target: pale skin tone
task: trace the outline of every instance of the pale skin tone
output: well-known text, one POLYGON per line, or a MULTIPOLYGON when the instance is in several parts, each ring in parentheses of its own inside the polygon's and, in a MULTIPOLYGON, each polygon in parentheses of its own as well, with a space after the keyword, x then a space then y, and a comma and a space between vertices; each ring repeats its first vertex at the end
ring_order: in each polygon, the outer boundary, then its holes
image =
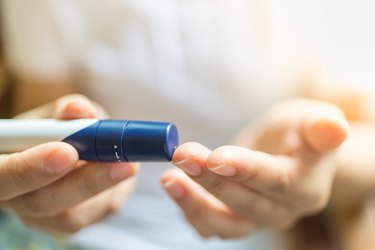
POLYGON ((251 126, 245 129, 237 138, 237 144, 242 146, 224 146, 212 151, 197 143, 188 143, 179 147, 175 153, 173 160, 174 164, 185 172, 190 178, 174 169, 163 176, 162 181, 167 191, 183 209, 188 220, 203 236, 218 236, 224 238, 240 237, 254 232, 259 229, 266 228, 285 229, 290 227, 301 217, 320 211, 327 204, 335 171, 331 155, 332 151, 340 145, 346 138, 348 134, 348 125, 341 111, 331 104, 321 102, 299 99, 277 105, 266 114, 263 119, 255 122, 256 126, 251 126))
MULTIPOLYGON (((90 163, 79 161, 77 151, 69 145, 61 142, 53 142, 34 147, 19 153, 0 155, 0 207, 16 214, 24 223, 57 235, 73 233, 116 212, 132 191, 134 183, 134 177, 138 168, 138 164, 132 163, 90 163)), ((20 115, 19 118, 27 118, 50 117, 60 119, 89 118, 103 115, 86 97, 75 95, 71 95, 60 99, 54 103, 20 115)))
MULTIPOLYGON (((354 143, 347 143, 337 152, 335 151, 348 136, 348 124, 342 112, 348 117, 349 112, 341 104, 341 99, 320 98, 339 105, 341 109, 331 103, 299 99, 277 104, 262 116, 247 126, 235 136, 233 144, 238 146, 225 146, 211 150, 196 142, 183 144, 177 149, 172 162, 183 171, 172 170, 162 175, 161 182, 166 190, 181 208, 190 224, 204 237, 217 236, 224 238, 235 238, 251 234, 262 228, 286 229, 292 226, 299 218, 318 212, 324 208, 329 200, 334 179, 336 175, 352 176, 354 165, 341 167, 349 156, 367 146, 354 143)), ((137 169, 136 164, 95 164, 79 163, 75 150, 63 143, 53 143, 36 147, 20 153, 2 156, 0 163, 0 177, 7 188, 0 188, 1 206, 17 214, 25 223, 52 233, 71 233, 98 221, 115 212, 133 189, 133 177, 137 169), (62 153, 64 161, 57 160, 60 164, 53 164, 52 168, 60 166, 64 171, 50 175, 40 166, 43 161, 57 151, 56 160, 62 153), (115 180, 109 176, 114 168, 121 177, 115 180), (77 189, 77 180, 82 178, 87 181, 77 189), (27 186, 16 181, 21 179, 26 180, 27 186), (75 194, 66 190, 82 190, 75 194), (61 197, 57 200, 51 201, 50 197, 61 197), (94 183, 100 183, 100 186, 89 186, 94 183)), ((81 96, 68 96, 53 103, 23 114, 23 118, 36 117, 49 117, 68 119, 87 117, 97 117, 102 113, 96 105, 81 96)), ((360 173, 354 176, 357 190, 364 196, 373 189, 373 179, 367 173, 361 174, 368 178, 364 183, 360 173)), ((371 114, 355 114, 350 110, 353 120, 371 121, 371 114)), ((368 166, 372 161, 372 157, 362 159, 368 166)), ((334 189, 334 198, 340 200, 340 195, 334 189)), ((364 109, 358 104, 360 110, 364 109)))

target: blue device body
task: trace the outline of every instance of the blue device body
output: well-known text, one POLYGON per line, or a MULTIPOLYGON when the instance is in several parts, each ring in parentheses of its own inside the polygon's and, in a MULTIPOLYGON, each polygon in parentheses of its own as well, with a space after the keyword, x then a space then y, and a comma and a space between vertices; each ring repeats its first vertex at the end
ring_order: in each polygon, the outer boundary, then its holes
POLYGON ((178 132, 176 127, 173 123, 120 120, 98 120, 97 122, 74 133, 63 139, 63 141, 72 145, 79 153, 80 159, 90 161, 115 162, 154 161, 171 161, 174 152, 178 145, 178 132))

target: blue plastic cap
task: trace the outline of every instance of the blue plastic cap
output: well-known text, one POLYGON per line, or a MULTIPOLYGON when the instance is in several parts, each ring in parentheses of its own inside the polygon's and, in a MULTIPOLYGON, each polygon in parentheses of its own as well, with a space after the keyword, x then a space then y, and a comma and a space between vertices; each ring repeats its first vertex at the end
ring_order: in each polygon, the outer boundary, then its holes
POLYGON ((178 145, 178 132, 176 127, 173 123, 134 121, 129 121, 125 127, 123 137, 123 149, 124 155, 127 161, 172 161, 173 154, 178 145))
POLYGON ((172 123, 119 120, 101 120, 63 139, 63 141, 68 143, 75 147, 79 153, 80 159, 90 161, 114 162, 135 161, 171 161, 174 152, 178 145, 178 134, 176 126, 172 123))

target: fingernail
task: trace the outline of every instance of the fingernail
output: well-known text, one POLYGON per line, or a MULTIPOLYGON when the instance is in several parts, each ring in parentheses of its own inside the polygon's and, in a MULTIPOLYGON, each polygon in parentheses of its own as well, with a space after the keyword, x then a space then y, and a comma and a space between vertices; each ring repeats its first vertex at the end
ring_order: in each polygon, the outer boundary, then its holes
POLYGON ((113 165, 109 167, 109 175, 112 180, 116 181, 120 181, 125 179, 133 175, 136 171, 135 167, 132 165, 127 163, 125 164, 113 164, 113 165))
POLYGON ((63 149, 59 149, 54 151, 49 154, 42 164, 46 171, 52 174, 56 174, 64 172, 72 168, 77 161, 78 157, 76 152, 69 148, 65 148, 63 149))
POLYGON ((188 159, 185 159, 185 160, 178 162, 177 162, 173 164, 180 168, 189 175, 194 176, 199 176, 202 172, 202 167, 197 163, 192 160, 188 159))
POLYGON ((186 192, 175 180, 171 179, 171 180, 166 181, 162 183, 162 184, 171 197, 172 197, 177 200, 184 198, 186 194, 186 192))
POLYGON ((209 168, 209 170, 219 175, 224 176, 229 176, 227 177, 235 176, 237 173, 237 171, 235 167, 228 165, 221 165, 211 168, 209 168))

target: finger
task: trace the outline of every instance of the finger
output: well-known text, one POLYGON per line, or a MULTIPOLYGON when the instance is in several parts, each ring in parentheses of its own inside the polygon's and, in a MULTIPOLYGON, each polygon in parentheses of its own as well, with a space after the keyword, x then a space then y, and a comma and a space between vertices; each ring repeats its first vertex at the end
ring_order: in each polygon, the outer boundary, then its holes
POLYGON ((272 108, 262 117, 242 130, 235 139, 236 144, 242 146, 254 149, 276 155, 282 154, 297 157, 318 158, 322 156, 326 153, 338 147, 346 138, 348 134, 348 124, 343 114, 338 108, 331 104, 323 102, 303 99, 288 101, 280 104, 272 108))
POLYGON ((207 169, 211 172, 226 179, 243 185, 261 190, 265 189, 274 190, 286 190, 291 186, 293 179, 293 172, 296 163, 291 158, 282 156, 274 156, 261 152, 253 151, 245 148, 234 146, 222 146, 211 153, 206 162, 207 169))
POLYGON ((335 149, 343 143, 346 139, 348 135, 349 126, 341 110, 334 106, 326 103, 315 103, 311 105, 310 110, 307 116, 302 125, 302 134, 306 141, 309 146, 314 150, 318 152, 324 152, 329 151, 335 149))
POLYGON ((25 216, 21 216, 22 221, 26 224, 43 230, 56 235, 74 234, 83 228, 102 220, 115 213, 119 210, 125 199, 129 193, 129 182, 122 182, 114 187, 103 192, 83 202, 78 205, 67 210, 62 213, 52 217, 40 218, 25 216))
POLYGON ((51 116, 54 118, 63 119, 67 119, 90 118, 94 118, 98 116, 98 112, 96 108, 92 102, 88 98, 84 96, 75 94, 76 95, 71 95, 65 96, 59 99, 55 102, 53 110, 51 116))
POLYGON ((173 159, 174 164, 183 170, 202 185, 206 182, 206 185, 215 186, 215 182, 219 181, 218 177, 222 178, 260 190, 266 189, 275 190, 286 190, 290 185, 292 180, 291 171, 294 166, 294 162, 289 157, 276 157, 263 153, 254 151, 240 147, 232 146, 224 146, 219 148, 212 152, 200 144, 194 143, 186 143, 177 148, 174 154, 173 159))
MULTIPOLYGON (((318 160, 314 160, 309 162, 305 161, 301 163, 299 159, 283 156, 275 156, 235 146, 223 146, 213 151, 208 158, 206 162, 207 171, 203 171, 202 175, 193 178, 198 182, 208 186, 219 191, 215 191, 219 195, 220 190, 227 190, 229 187, 222 187, 226 182, 239 184, 252 190, 270 199, 285 208, 286 207, 292 208, 292 204, 299 209, 299 212, 307 213, 311 213, 319 211, 327 204, 334 175, 334 164, 332 164, 330 157, 323 157, 318 160), (211 175, 216 175, 226 181, 221 181, 211 175), (309 164, 315 165, 314 167, 306 166, 309 164)), ((263 207, 269 207, 265 201, 263 207)), ((232 191, 233 196, 237 191, 232 191)), ((280 211, 280 215, 286 211, 280 211)))
POLYGON ((202 165, 204 165, 207 159, 211 153, 211 150, 198 143, 193 142, 189 142, 181 145, 176 149, 173 155, 172 163, 183 170, 183 171, 192 176, 199 176, 202 172, 202 165), (190 161, 197 164, 183 164, 190 161))
POLYGON ((180 171, 172 170, 164 174, 161 181, 165 189, 183 210, 187 219, 197 230, 202 236, 206 237, 216 235, 222 238, 229 238, 238 237, 250 234, 254 229, 254 225, 248 221, 239 216, 223 203, 208 193, 190 179, 180 171))
POLYGON ((41 189, 24 195, 11 200, 7 202, 6 206, 11 209, 17 211, 18 214, 22 214, 27 216, 40 217, 50 217, 59 213, 90 198, 99 193, 134 175, 137 171, 138 165, 131 163, 92 163, 77 169, 56 182, 48 186, 41 189))
POLYGON ((200 168, 202 172, 198 175, 191 175, 191 178, 202 186, 209 192, 243 216, 253 221, 257 222, 257 226, 268 226, 272 225, 284 228, 292 223, 291 210, 286 203, 279 197, 289 186, 289 170, 292 163, 288 158, 279 159, 266 154, 256 152, 243 148, 231 146, 222 147, 214 151, 208 158, 202 153, 197 153, 204 151, 203 146, 192 143, 182 145, 177 151, 175 158, 179 158, 184 154, 185 159, 176 164, 182 169, 190 169, 192 165, 196 169, 200 168), (207 167, 213 166, 213 170, 207 167), (196 150, 201 147, 203 150, 196 150), (276 194, 271 193, 277 190, 276 194))
POLYGON ((48 143, 31 148, 20 153, 16 153, 8 155, 2 155, 0 158, 0 200, 7 200, 14 197, 43 187, 55 181, 63 176, 73 169, 78 160, 78 154, 74 148, 66 143, 58 142, 48 143))

